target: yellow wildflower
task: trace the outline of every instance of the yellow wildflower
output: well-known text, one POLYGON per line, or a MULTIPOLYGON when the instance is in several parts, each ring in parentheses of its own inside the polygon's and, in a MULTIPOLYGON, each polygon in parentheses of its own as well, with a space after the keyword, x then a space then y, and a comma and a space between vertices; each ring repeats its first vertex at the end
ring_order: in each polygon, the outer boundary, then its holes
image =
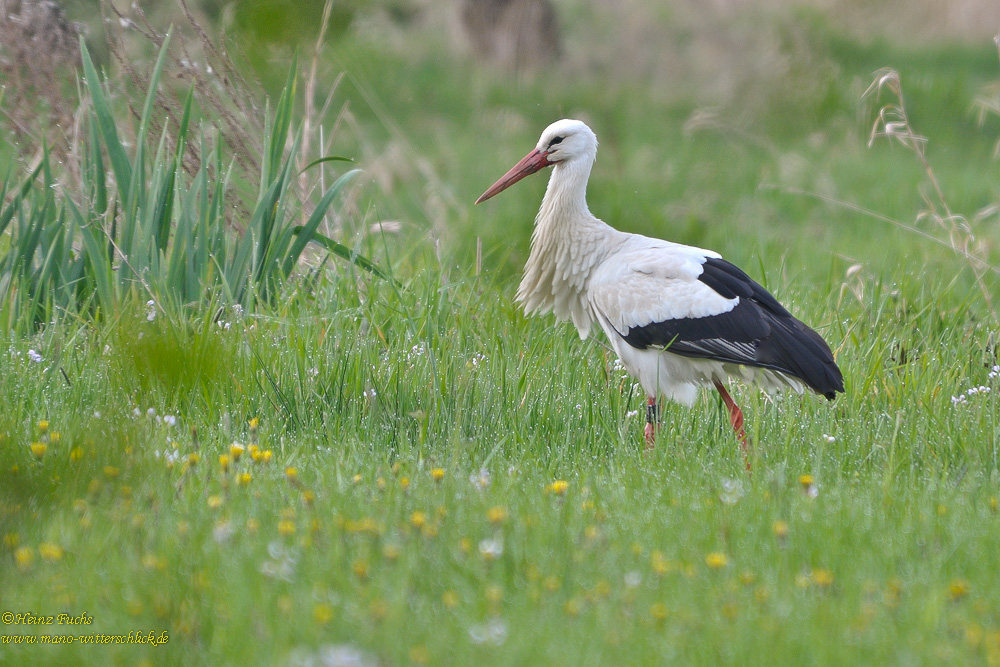
POLYGON ((280 535, 284 536, 288 536, 293 535, 296 531, 296 526, 295 522, 289 519, 284 519, 278 522, 278 531, 280 535))
POLYGON ((726 555, 720 552, 712 552, 707 554, 705 560, 706 564, 710 569, 717 570, 725 567, 728 563, 728 559, 726 555))
POLYGON ((259 426, 259 417, 254 417, 249 420, 248 424, 251 431, 256 431, 259 426))
POLYGON ((285 468, 285 474, 286 478, 289 482, 296 483, 298 479, 298 470, 294 467, 289 466, 285 468))
POLYGON ((772 526, 773 535, 780 540, 787 538, 789 531, 789 526, 787 522, 782 520, 776 520, 772 526))
POLYGON ((430 660, 431 656, 429 650, 423 645, 412 646, 409 652, 409 657, 410 661, 416 664, 427 664, 430 660))
POLYGON ((238 461, 244 452, 246 448, 241 443, 233 442, 230 446, 230 455, 233 461, 234 462, 238 461))
POLYGON ((15 561, 19 569, 26 570, 32 566, 34 559, 34 553, 30 546, 21 546, 15 552, 15 561))
POLYGON ((501 588, 493 583, 485 587, 484 596, 489 603, 494 604, 499 603, 503 598, 503 592, 501 588))
POLYGON ((487 517, 491 524, 499 524, 504 522, 507 518, 508 514, 506 508, 499 506, 488 509, 487 517))
POLYGON ((41 558, 47 561, 52 562, 60 560, 63 555, 63 549, 59 546, 55 544, 45 542, 41 542, 38 547, 39 554, 41 558))
POLYGON ((449 590, 442 594, 442 602, 445 607, 449 609, 452 609, 458 605, 460 600, 458 595, 453 591, 449 590))
POLYGON ((445 474, 445 470, 442 468, 433 468, 430 472, 431 477, 435 481, 440 481, 444 478, 445 474))
POLYGON ((325 625, 331 621, 333 617, 333 609, 328 605, 324 603, 317 603, 313 609, 313 617, 316 622, 321 625, 325 625))
POLYGON ((949 586, 949 596, 952 601, 957 601, 967 596, 970 591, 970 587, 968 583, 965 579, 954 579, 949 586))
POLYGON ((103 471, 105 475, 109 478, 114 478, 118 477, 120 473, 120 469, 114 466, 104 466, 103 471))
POLYGON ((425 525, 427 520, 427 517, 425 513, 421 511, 414 511, 410 517, 410 522, 414 527, 419 529, 425 525))
POLYGON ((236 478, 237 484, 241 486, 249 485, 252 480, 252 475, 248 472, 241 472, 236 478))
POLYGON ((48 420, 43 420, 39 421, 37 425, 40 432, 44 433, 48 431, 50 424, 48 420))
POLYGON ((557 495, 564 495, 567 491, 569 485, 567 481, 561 480, 557 480, 547 485, 545 489, 546 493, 553 493, 557 495))
POLYGON ((45 454, 47 450, 47 444, 43 442, 33 442, 30 446, 31 454, 37 459, 42 459, 45 454))
POLYGON ((82 459, 83 454, 83 450, 78 446, 74 446, 70 452, 70 459, 72 462, 76 462, 82 459))
POLYGON ((833 576, 832 572, 826 569, 820 568, 813 571, 811 577, 814 584, 819 587, 823 588, 827 588, 833 584, 833 576))
POLYGON ((208 497, 207 504, 210 509, 217 509, 221 506, 222 502, 222 498, 218 495, 213 495, 208 497))
POLYGON ((219 455, 219 463, 223 473, 228 472, 229 466, 231 461, 230 456, 226 454, 219 455))
POLYGON ((369 566, 366 560, 359 558, 354 561, 352 565, 352 570, 357 577, 363 579, 367 578, 369 574, 369 566))

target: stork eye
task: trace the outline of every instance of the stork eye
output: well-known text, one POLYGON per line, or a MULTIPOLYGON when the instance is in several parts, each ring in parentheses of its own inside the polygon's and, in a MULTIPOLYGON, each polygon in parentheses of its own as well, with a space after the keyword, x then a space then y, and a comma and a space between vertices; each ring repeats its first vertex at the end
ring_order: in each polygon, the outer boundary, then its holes
POLYGON ((557 136, 550 141, 549 145, 550 149, 551 147, 560 143, 563 141, 564 137, 560 136, 557 136))

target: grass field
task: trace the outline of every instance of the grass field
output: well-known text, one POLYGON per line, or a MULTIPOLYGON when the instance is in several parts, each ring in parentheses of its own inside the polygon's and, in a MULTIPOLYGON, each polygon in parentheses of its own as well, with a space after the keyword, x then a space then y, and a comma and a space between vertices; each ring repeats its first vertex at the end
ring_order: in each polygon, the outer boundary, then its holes
POLYGON ((910 46, 854 41, 806 16, 793 25, 810 37, 812 70, 758 82, 772 99, 750 111, 731 101, 704 115, 696 94, 658 95, 642 77, 607 80, 599 89, 567 64, 521 79, 484 71, 436 47, 378 46, 359 36, 331 46, 350 113, 332 142, 331 153, 356 156, 365 171, 343 198, 341 240, 391 272, 399 286, 337 260, 284 286, 281 299, 244 309, 216 294, 195 304, 124 291, 116 308, 99 314, 56 312, 54 323, 9 332, 0 368, 0 607, 0 664, 540 665, 545 664, 1000 664, 1000 387, 996 271, 986 268, 979 283, 971 261, 950 247, 974 236, 968 250, 991 267, 1000 264, 995 116, 978 123, 973 102, 998 76, 993 44, 910 46), (583 116, 602 142, 588 197, 595 214, 622 229, 715 249, 760 281, 832 344, 848 390, 833 405, 813 396, 772 397, 734 384, 756 446, 749 476, 721 402, 706 393, 691 411, 667 404, 656 451, 643 454, 643 396, 599 339, 581 342, 571 326, 524 316, 512 300, 545 179, 539 175, 478 208, 470 203, 532 145, 545 124, 562 116, 583 116), (914 130, 930 138, 926 151, 951 211, 967 218, 954 232, 920 212, 939 203, 914 152, 884 139, 865 146, 880 103, 860 100, 876 68, 899 70, 914 130), (131 632, 166 644, 42 645, 44 635, 126 636, 131 632), (78 618, 84 625, 30 625, 24 615, 78 618), (399 231, 370 232, 379 223, 400 222, 399 231), (855 206, 915 227, 904 230, 855 206))

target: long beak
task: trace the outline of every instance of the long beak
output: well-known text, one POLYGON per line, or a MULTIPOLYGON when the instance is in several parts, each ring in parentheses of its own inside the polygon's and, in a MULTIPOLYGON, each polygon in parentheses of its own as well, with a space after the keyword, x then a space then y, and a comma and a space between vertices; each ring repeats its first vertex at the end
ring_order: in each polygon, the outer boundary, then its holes
POLYGON ((553 163, 547 159, 547 154, 536 148, 522 159, 475 201, 476 205, 494 196, 525 177, 532 174, 553 163))

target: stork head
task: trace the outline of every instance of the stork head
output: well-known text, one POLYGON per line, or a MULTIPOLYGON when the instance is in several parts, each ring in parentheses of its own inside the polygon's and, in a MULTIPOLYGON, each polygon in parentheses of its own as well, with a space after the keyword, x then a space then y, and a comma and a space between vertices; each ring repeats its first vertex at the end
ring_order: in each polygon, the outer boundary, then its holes
POLYGON ((494 196, 523 178, 548 166, 586 161, 589 167, 595 158, 598 142, 595 134, 586 124, 579 120, 563 119, 553 123, 544 130, 535 148, 504 175, 477 200, 476 205, 494 196))

